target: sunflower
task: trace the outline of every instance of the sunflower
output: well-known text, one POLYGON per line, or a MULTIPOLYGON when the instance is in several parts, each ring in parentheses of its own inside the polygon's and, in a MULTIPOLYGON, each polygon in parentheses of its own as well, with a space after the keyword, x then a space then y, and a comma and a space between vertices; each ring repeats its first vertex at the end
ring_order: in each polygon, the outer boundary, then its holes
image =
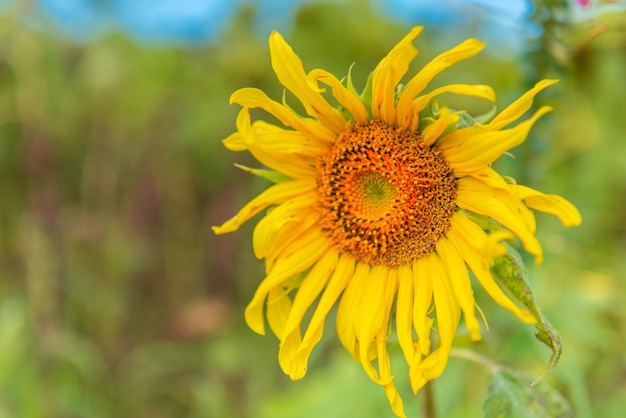
POLYGON ((531 108, 534 95, 557 81, 544 79, 485 124, 479 124, 466 114, 437 104, 434 98, 445 92, 496 101, 494 91, 487 85, 451 84, 424 92, 431 80, 443 70, 478 53, 486 44, 470 38, 433 59, 405 84, 400 84, 418 50, 411 44, 423 27, 415 27, 375 66, 361 95, 356 92, 349 74, 343 81, 321 68, 306 73, 300 59, 279 33, 273 32, 269 39, 272 67, 280 83, 297 98, 308 116, 303 117, 284 102, 274 101, 258 88, 243 88, 231 95, 231 102, 243 106, 236 120, 237 131, 223 141, 230 151, 248 151, 268 169, 243 168, 275 183, 243 207, 236 216, 213 230, 219 234, 235 231, 247 220, 268 208, 253 231, 254 254, 265 261, 266 273, 244 313, 249 328, 262 335, 266 331, 265 319, 280 342, 278 357, 280 366, 293 380, 305 376, 309 355, 322 336, 326 316, 337 303, 336 326, 340 341, 373 381, 383 386, 395 415, 406 416, 391 371, 388 344, 399 345, 407 364, 413 392, 443 373, 462 316, 472 341, 482 338, 470 277, 471 273, 493 300, 528 324, 536 322, 532 314, 515 304, 498 285, 490 271, 493 259, 508 253, 502 241, 517 238, 538 264, 542 259, 542 248, 536 237, 534 210, 556 215, 566 227, 581 223, 579 211, 561 196, 544 194, 500 175, 490 166, 499 156, 523 142, 535 121, 552 109, 544 105, 523 122, 514 123, 531 108), (249 108, 261 108, 282 123, 283 127, 261 121, 250 122, 249 108))

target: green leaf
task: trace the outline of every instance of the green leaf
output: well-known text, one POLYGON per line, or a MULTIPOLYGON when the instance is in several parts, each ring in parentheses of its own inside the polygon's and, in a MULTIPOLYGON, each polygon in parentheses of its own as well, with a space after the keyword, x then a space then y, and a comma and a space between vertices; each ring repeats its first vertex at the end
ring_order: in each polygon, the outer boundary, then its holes
POLYGON ((292 179, 281 173, 272 170, 262 169, 256 169, 252 168, 239 164, 235 164, 236 167, 241 169, 252 174, 266 179, 274 183, 282 183, 288 181, 292 181, 292 179))
POLYGON ((493 372, 493 379, 489 387, 489 395, 484 404, 485 418, 569 418, 574 416, 572 410, 566 399, 552 386, 545 383, 533 387, 531 378, 515 372, 500 368, 493 372))
POLYGON ((535 325, 537 332, 534 336, 551 349, 552 353, 548 366, 545 372, 532 383, 534 385, 549 374, 554 369, 560 358, 562 351, 561 339, 559 333, 541 313, 533 292, 528 282, 526 269, 519 253, 508 244, 508 253, 501 257, 495 259, 491 271, 500 285, 506 289, 509 293, 526 307, 533 315, 537 321, 535 325))

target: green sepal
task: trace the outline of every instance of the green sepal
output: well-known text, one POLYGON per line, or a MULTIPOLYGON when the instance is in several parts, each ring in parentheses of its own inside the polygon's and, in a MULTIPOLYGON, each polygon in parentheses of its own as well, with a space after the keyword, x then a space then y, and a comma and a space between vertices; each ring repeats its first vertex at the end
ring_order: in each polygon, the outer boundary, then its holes
POLYGON ((491 109, 487 112, 481 115, 477 116, 473 118, 476 123, 483 125, 489 123, 495 116, 497 112, 497 108, 494 103, 491 109))
POLYGON ((372 105, 373 83, 373 72, 368 75, 365 87, 360 96, 361 101, 363 102, 367 109, 371 111, 372 105))
POLYGON ((419 117, 419 123, 418 128, 421 133, 426 127, 435 122, 438 117, 439 113, 439 108, 438 104, 436 100, 432 99, 422 110, 419 114, 418 119, 419 117))
POLYGON ((535 337, 551 349, 552 353, 549 363, 544 373, 531 383, 534 385, 551 373, 555 367, 559 360, 562 352, 561 338, 558 332, 543 315, 540 310, 532 290, 527 279, 527 272, 521 257, 515 249, 506 243, 502 243, 507 246, 508 252, 506 255, 495 259, 491 268, 492 273, 497 282, 530 311, 536 320, 535 326, 537 330, 535 337))
POLYGON ((498 223, 491 218, 487 216, 478 214, 477 213, 459 209, 458 211, 467 217, 476 224, 483 230, 488 232, 496 230, 502 229, 499 223, 498 223))
POLYGON ((272 170, 262 169, 256 169, 252 168, 239 164, 233 164, 238 168, 257 176, 261 177, 270 181, 274 183, 281 183, 289 181, 292 181, 292 179, 285 175, 281 173, 272 170))
POLYGON ((489 394, 483 406, 485 411, 485 418, 573 418, 573 412, 567 400, 552 386, 548 384, 533 386, 532 378, 516 372, 502 368, 493 371, 493 378, 489 386, 489 394))

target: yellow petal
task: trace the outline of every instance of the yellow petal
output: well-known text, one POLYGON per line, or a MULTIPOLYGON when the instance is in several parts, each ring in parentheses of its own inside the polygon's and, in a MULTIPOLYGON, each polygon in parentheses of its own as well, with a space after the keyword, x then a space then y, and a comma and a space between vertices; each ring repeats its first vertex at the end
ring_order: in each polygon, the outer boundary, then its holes
POLYGON ((294 301, 284 326, 283 333, 280 338, 281 342, 278 359, 282 369, 287 374, 294 380, 301 379, 306 372, 306 359, 301 356, 296 356, 298 349, 302 342, 300 325, 306 312, 318 297, 322 291, 337 264, 338 258, 338 252, 332 248, 324 255, 319 260, 303 280, 297 291, 294 301))
POLYGON ((524 142, 532 125, 542 116, 553 109, 544 105, 531 118, 510 129, 499 131, 486 131, 484 126, 469 127, 455 131, 441 138, 437 146, 442 152, 445 159, 457 174, 470 173, 480 169, 490 164, 510 149, 524 142))
POLYGON ((389 124, 394 124, 396 120, 395 115, 394 96, 396 87, 402 78, 408 71, 409 65, 418 52, 416 48, 412 45, 412 41, 419 35, 423 28, 418 26, 413 28, 380 62, 374 70, 372 78, 372 112, 373 118, 387 122, 389 124))
POLYGON ((267 247, 265 248, 266 274, 270 274, 274 267, 276 260, 281 257, 290 250, 293 244, 300 240, 302 236, 310 234, 310 230, 315 226, 317 219, 317 214, 312 213, 309 217, 305 215, 302 221, 289 223, 279 230, 272 242, 267 243, 267 247))
POLYGON ((345 349, 359 362, 358 346, 356 338, 355 324, 356 318, 360 314, 361 300, 363 296, 364 290, 370 282, 370 266, 363 263, 357 263, 353 278, 348 285, 340 301, 337 313, 337 333, 340 340, 345 349))
POLYGON ((283 155, 261 149, 255 144, 251 144, 249 150, 256 160, 265 166, 275 171, 283 174, 289 178, 296 180, 314 180, 318 174, 315 164, 315 160, 302 157, 298 155, 283 155))
POLYGON ((278 287, 271 290, 268 295, 267 308, 267 319, 273 333, 280 339, 282 337, 287 318, 292 307, 291 299, 282 287, 278 287))
POLYGON ((545 79, 537 83, 532 89, 531 89, 497 115, 488 125, 493 129, 499 129, 512 123, 521 117, 524 113, 530 109, 535 95, 548 86, 558 83, 558 80, 545 79))
POLYGON ((515 192, 511 183, 503 178, 501 175, 489 166, 484 167, 471 173, 471 176, 480 182, 495 190, 496 195, 503 196, 503 202, 508 205, 509 209, 517 215, 524 223, 529 231, 536 234, 536 220, 533 212, 527 209, 515 192))
POLYGON ((504 293, 495 281, 489 270, 492 262, 492 258, 486 256, 480 251, 475 248, 475 246, 480 248, 487 239, 487 235, 483 230, 464 215, 457 212, 451 219, 451 227, 446 235, 451 244, 455 247, 458 253, 468 265, 481 285, 493 300, 504 308, 510 311, 523 321, 527 323, 534 323, 535 319, 531 313, 520 308, 504 293))
POLYGON ((329 143, 325 141, 321 141, 297 131, 284 129, 269 123, 262 121, 256 121, 252 124, 252 128, 255 134, 256 145, 264 150, 287 155, 294 154, 298 154, 313 157, 315 158, 325 153, 329 147, 329 143))
POLYGON ((330 105, 322 96, 319 89, 314 89, 307 79, 302 62, 292 49, 278 32, 273 31, 270 36, 269 41, 271 60, 273 69, 276 74, 279 81, 301 101, 306 111, 310 116, 314 117, 335 132, 338 133, 343 130, 346 121, 339 111, 330 105))
POLYGON ((455 298, 450 279, 439 257, 432 252, 429 256, 425 257, 432 278, 433 292, 437 321, 437 328, 439 336, 439 347, 424 359, 419 366, 419 372, 415 374, 411 382, 412 389, 415 393, 425 384, 429 381, 441 375, 447 363, 450 351, 457 329, 460 318, 460 306, 455 298))
POLYGON ((528 224, 526 220, 529 214, 523 212, 528 210, 523 205, 517 204, 512 200, 511 196, 489 187, 483 183, 471 177, 465 177, 457 181, 457 193, 456 202, 459 207, 466 210, 490 217, 503 225, 514 233, 521 240, 524 247, 527 251, 535 256, 535 261, 538 265, 543 259, 543 252, 540 244, 534 234, 533 230, 529 229, 528 224))
POLYGON ((413 272, 410 266, 400 266, 398 269, 398 279, 399 283, 396 310, 396 329, 399 343, 408 364, 412 363, 415 352, 412 327, 413 323, 413 301, 414 297, 413 280, 414 282, 413 272))
POLYGON ((447 108, 443 107, 440 111, 438 119, 424 129, 422 133, 422 137, 427 146, 431 146, 441 135, 450 125, 454 125, 458 121, 459 117, 457 114, 453 113, 447 108))
POLYGON ((312 191, 315 187, 314 181, 295 181, 276 184, 270 187, 248 203, 232 218, 220 226, 213 226, 212 228, 215 234, 222 234, 235 231, 246 221, 264 209, 270 206, 282 203, 295 197, 300 196, 312 191))
POLYGON ((310 217, 310 212, 306 209, 313 206, 317 200, 317 196, 315 192, 311 192, 300 196, 296 199, 292 199, 285 202, 268 212, 268 214, 259 221, 253 231, 253 246, 254 252, 257 258, 263 258, 269 255, 268 251, 272 246, 281 241, 289 237, 287 236, 277 239, 280 230, 287 224, 291 222, 296 222, 303 223, 306 219, 310 217))
POLYGON ((357 122, 364 123, 370 119, 366 108, 362 101, 339 81, 333 74, 321 69, 313 69, 308 76, 310 81, 316 83, 320 81, 330 87, 331 87, 333 95, 341 105, 349 111, 357 122))
POLYGON ((469 96, 481 98, 493 102, 495 101, 495 92, 490 86, 484 85, 451 84, 437 88, 427 94, 417 97, 411 104, 410 111, 404 108, 402 112, 398 111, 398 125, 404 128, 415 132, 419 127, 419 114, 429 103, 435 97, 445 93, 449 93, 469 96))
POLYGON ((323 334, 324 324, 326 317, 345 288, 353 276, 355 263, 350 256, 342 255, 339 260, 335 271, 329 281, 321 297, 301 342, 292 360, 300 369, 306 371, 307 364, 310 354, 314 347, 321 339, 323 334))
POLYGON ((235 132, 222 141, 224 145, 228 150, 237 152, 239 151, 243 151, 248 149, 248 145, 245 141, 243 135, 239 132, 235 132))
POLYGON ((582 218, 580 213, 576 207, 568 201, 560 196, 552 194, 545 194, 528 187, 520 185, 514 185, 513 187, 520 198, 524 200, 527 206, 533 209, 549 214, 556 215, 564 226, 569 227, 580 225, 582 218))
POLYGON ((407 84, 402 93, 399 99, 397 107, 398 115, 398 121, 405 123, 412 113, 411 101, 428 85, 433 78, 447 68, 462 60, 469 58, 475 55, 483 49, 486 43, 475 39, 467 39, 460 44, 436 57, 420 70, 407 84))
POLYGON ((355 325, 356 337, 359 343, 359 355, 360 363, 372 381, 382 385, 389 383, 378 376, 374 367, 369 360, 369 351, 370 347, 374 341, 374 337, 384 325, 386 327, 384 320, 386 314, 388 314, 384 296, 387 285, 389 271, 387 267, 379 265, 372 268, 369 277, 369 284, 362 289, 363 294, 358 309, 358 313, 355 319, 355 325))
POLYGON ((463 260, 459 255, 454 247, 449 243, 447 239, 442 237, 437 241, 436 248, 450 279, 451 284, 455 297, 463 312, 466 326, 469 330, 471 339, 475 341, 480 340, 480 327, 475 314, 475 301, 467 268, 463 260))
POLYGON ((274 289, 282 285, 287 281, 312 266, 328 249, 328 244, 327 240, 317 228, 313 228, 299 240, 295 241, 288 251, 283 254, 276 262, 276 264, 270 273, 261 283, 257 289, 252 299, 245 310, 245 319, 249 327, 254 331, 260 334, 265 334, 265 325, 263 317, 263 308, 268 294, 274 289))
POLYGON ((433 300, 432 276, 430 272, 426 258, 419 258, 413 265, 414 295, 413 322, 418 339, 419 347, 422 354, 427 355, 430 351, 430 335, 433 323, 433 319, 428 316, 433 300))
POLYGON ((260 108, 276 117, 280 122, 314 138, 318 140, 327 142, 329 143, 333 141, 336 135, 332 130, 315 120, 302 118, 287 107, 269 98, 262 90, 255 88, 243 88, 236 91, 231 95, 230 102, 239 104, 243 107, 256 108, 260 108))
POLYGON ((260 123, 250 124, 249 108, 242 108, 237 118, 237 126, 238 132, 225 139, 224 144, 234 150, 248 149, 257 160, 266 166, 291 178, 299 180, 316 178, 315 158, 325 151, 326 144, 312 139, 297 144, 294 140, 301 139, 305 135, 292 131, 286 131, 268 124, 260 123), (285 132, 291 132, 296 135, 288 135, 289 142, 285 143, 285 132), (318 145, 319 151, 311 147, 305 147, 305 145, 318 145))
POLYGON ((384 386, 385 393, 388 399, 393 412, 396 416, 405 418, 406 416, 403 407, 403 403, 399 393, 392 380, 394 376, 391 376, 390 363, 389 355, 388 354, 385 340, 381 337, 377 342, 377 353, 379 373, 383 381, 389 381, 384 386))

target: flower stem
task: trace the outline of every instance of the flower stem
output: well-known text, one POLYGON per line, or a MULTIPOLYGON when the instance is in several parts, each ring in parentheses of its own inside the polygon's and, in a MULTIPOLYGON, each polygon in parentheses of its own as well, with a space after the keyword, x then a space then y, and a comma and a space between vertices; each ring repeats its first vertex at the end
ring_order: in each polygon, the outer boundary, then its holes
POLYGON ((436 418, 437 415, 435 406, 434 395, 434 389, 433 391, 434 381, 430 381, 424 386, 423 393, 424 398, 423 405, 423 418, 436 418))

